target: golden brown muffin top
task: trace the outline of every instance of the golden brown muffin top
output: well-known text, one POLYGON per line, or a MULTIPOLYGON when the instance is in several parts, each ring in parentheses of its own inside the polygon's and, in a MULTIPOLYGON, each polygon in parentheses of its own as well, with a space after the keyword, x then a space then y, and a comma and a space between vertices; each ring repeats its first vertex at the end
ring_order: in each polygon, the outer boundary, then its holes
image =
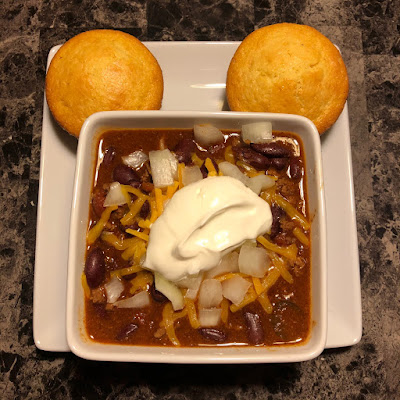
POLYGON ((136 38, 120 31, 110 30, 92 30, 80 34, 67 41, 58 51, 51 62, 46 78, 46 96, 49 107, 57 122, 67 131, 77 137, 85 119, 95 112, 114 110, 143 110, 160 108, 163 94, 163 78, 161 69, 157 61, 148 49, 136 38))
POLYGON ((270 112, 296 114, 307 117, 313 121, 320 134, 327 130, 338 118, 344 106, 348 93, 348 80, 346 68, 340 53, 330 40, 315 29, 309 26, 285 23, 263 27, 248 35, 237 50, 229 66, 226 89, 227 97, 231 110, 238 111, 270 112))

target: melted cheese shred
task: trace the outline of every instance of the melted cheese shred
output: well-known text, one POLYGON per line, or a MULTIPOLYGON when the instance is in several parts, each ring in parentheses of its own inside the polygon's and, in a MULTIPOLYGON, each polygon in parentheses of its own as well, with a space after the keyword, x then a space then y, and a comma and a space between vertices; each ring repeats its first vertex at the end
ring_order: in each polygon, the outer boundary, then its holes
POLYGON ((89 231, 87 235, 87 242, 90 246, 92 244, 101 236, 102 232, 110 217, 112 212, 118 208, 118 206, 110 206, 105 209, 96 225, 92 227, 89 231))

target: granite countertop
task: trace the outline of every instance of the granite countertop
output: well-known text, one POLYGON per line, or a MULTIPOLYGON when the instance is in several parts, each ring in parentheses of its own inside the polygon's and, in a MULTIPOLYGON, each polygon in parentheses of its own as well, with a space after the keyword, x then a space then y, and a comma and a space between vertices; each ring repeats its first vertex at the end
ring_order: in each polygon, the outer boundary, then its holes
POLYGON ((195 1, 145 0, 127 1, 69 0, 63 1, 16 0, 1 2, 0 63, 0 163, 1 167, 0 202, 3 212, 0 243, 0 369, 0 395, 2 399, 22 398, 37 399, 91 398, 136 399, 282 399, 290 396, 299 399, 400 399, 400 262, 399 258, 400 206, 400 39, 400 2, 386 0, 359 1, 341 0, 268 0, 261 1, 241 0, 195 1), (228 366, 179 366, 103 363, 82 360, 70 353, 51 353, 38 350, 34 345, 32 327, 34 259, 45 63, 49 48, 84 30, 109 27, 126 30, 143 40, 241 40, 255 28, 278 22, 296 22, 314 26, 340 46, 348 69, 350 84, 349 108, 360 259, 363 314, 363 335, 361 342, 351 347, 326 351, 314 360, 297 364, 228 366))

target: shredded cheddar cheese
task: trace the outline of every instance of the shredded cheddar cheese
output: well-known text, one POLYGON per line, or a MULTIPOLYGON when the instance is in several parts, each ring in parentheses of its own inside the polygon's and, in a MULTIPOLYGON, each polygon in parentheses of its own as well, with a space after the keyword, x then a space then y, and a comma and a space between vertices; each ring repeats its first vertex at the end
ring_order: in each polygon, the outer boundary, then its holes
POLYGON ((289 284, 293 283, 293 278, 289 271, 287 269, 284 261, 274 254, 272 254, 271 257, 273 264, 277 270, 278 270, 284 280, 285 279, 289 284))
POLYGON ((153 274, 147 271, 140 271, 142 272, 138 272, 136 277, 130 281, 131 284, 130 293, 133 294, 139 291, 145 291, 153 284, 154 278, 153 274))
POLYGON ((261 294, 260 294, 257 299, 265 311, 266 313, 271 314, 273 310, 273 307, 266 293, 265 292, 261 294))
POLYGON ((175 193, 178 188, 179 184, 179 182, 177 181, 173 181, 175 182, 171 185, 167 187, 167 190, 166 195, 167 199, 171 199, 172 197, 175 193))
POLYGON ((230 145, 225 148, 224 155, 225 161, 227 161, 233 164, 235 164, 235 157, 232 150, 232 145, 231 147, 230 145))
POLYGON ((155 188, 154 190, 155 196, 156 208, 158 216, 159 216, 162 214, 163 210, 163 199, 162 190, 159 188, 155 188))
POLYGON ((224 297, 221 303, 221 319, 224 324, 227 324, 229 313, 229 301, 225 298, 224 297))
POLYGON ((183 180, 182 182, 183 169, 185 168, 185 164, 183 163, 179 163, 178 168, 178 179, 179 189, 183 188, 183 180))
POLYGON ((217 172, 213 164, 213 163, 210 158, 207 158, 205 162, 205 167, 206 167, 208 172, 208 176, 217 176, 217 172))
POLYGON ((185 306, 187 310, 190 324, 193 329, 197 329, 201 326, 197 317, 196 308, 193 300, 186 298, 185 299, 185 306))
POLYGON ((101 235, 101 240, 102 240, 113 246, 115 249, 123 251, 132 246, 137 242, 136 238, 129 239, 125 239, 119 238, 114 234, 110 232, 103 232, 101 235))
POLYGON ((87 235, 87 243, 90 245, 94 243, 100 236, 105 226, 109 219, 112 212, 118 208, 118 206, 110 206, 105 209, 96 225, 92 227, 89 231, 87 235))
POLYGON ((310 224, 304 216, 292 205, 280 195, 276 193, 273 197, 273 199, 286 213, 290 218, 298 222, 302 226, 305 231, 309 230, 311 226, 310 224))
POLYGON ((259 295, 264 292, 264 288, 261 282, 260 278, 252 277, 253 285, 255 290, 258 296, 259 295))
POLYGON ((300 228, 296 227, 293 229, 293 233, 296 238, 304 245, 308 247, 309 247, 309 240, 307 236, 305 234, 300 228))
POLYGON ((203 160, 198 157, 194 152, 191 157, 193 163, 199 167, 200 168, 202 166, 203 162, 203 160))
POLYGON ((82 273, 81 278, 81 282, 84 292, 86 298, 90 298, 91 292, 91 291, 87 283, 87 279, 85 273, 82 273))
POLYGON ((230 307, 231 312, 236 312, 244 307, 249 304, 253 302, 257 298, 257 294, 252 286, 250 286, 250 287, 244 298, 240 304, 238 305, 232 304, 230 307))
POLYGON ((149 239, 149 235, 145 234, 142 232, 136 231, 132 229, 128 228, 127 230, 126 228, 126 232, 137 237, 146 241, 150 240, 149 239))
POLYGON ((264 237, 262 236, 258 236, 257 241, 264 247, 272 252, 276 253, 285 257, 293 261, 295 261, 296 260, 298 248, 295 244, 291 244, 290 246, 286 247, 282 247, 275 244, 269 241, 264 237))
POLYGON ((217 280, 221 282, 222 282, 228 279, 239 276, 240 277, 247 277, 249 276, 245 274, 238 272, 240 273, 234 273, 230 272, 225 274, 212 278, 217 280))
POLYGON ((144 198, 145 200, 148 199, 149 196, 140 191, 140 190, 129 185, 121 185, 122 190, 124 190, 129 193, 131 193, 135 195, 139 198, 144 198))
POLYGON ((115 270, 110 272, 111 277, 117 276, 120 277, 133 274, 133 273, 137 273, 144 270, 139 266, 137 265, 133 265, 133 266, 121 269, 115 270))

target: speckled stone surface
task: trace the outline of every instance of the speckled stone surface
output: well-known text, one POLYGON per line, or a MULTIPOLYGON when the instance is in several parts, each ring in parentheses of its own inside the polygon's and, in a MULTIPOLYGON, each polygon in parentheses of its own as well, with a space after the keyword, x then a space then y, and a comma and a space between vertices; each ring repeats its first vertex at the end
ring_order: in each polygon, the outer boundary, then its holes
POLYGON ((62 2, 31 0, 4 0, 0 4, 0 205, 2 212, 0 232, 0 399, 180 399, 299 399, 400 399, 400 262, 399 258, 400 202, 400 2, 385 0, 254 0, 198 0, 194 1, 148 0, 131 1, 67 0, 62 2), (309 24, 319 29, 341 47, 349 73, 351 90, 349 104, 360 257, 363 310, 363 336, 361 342, 353 347, 326 351, 314 360, 298 364, 229 366, 175 366, 105 363, 84 361, 71 354, 42 352, 35 347, 32 334, 32 317, 35 240, 45 60, 51 47, 86 29, 110 27, 126 30, 143 40, 241 40, 255 28, 282 21, 309 24))

